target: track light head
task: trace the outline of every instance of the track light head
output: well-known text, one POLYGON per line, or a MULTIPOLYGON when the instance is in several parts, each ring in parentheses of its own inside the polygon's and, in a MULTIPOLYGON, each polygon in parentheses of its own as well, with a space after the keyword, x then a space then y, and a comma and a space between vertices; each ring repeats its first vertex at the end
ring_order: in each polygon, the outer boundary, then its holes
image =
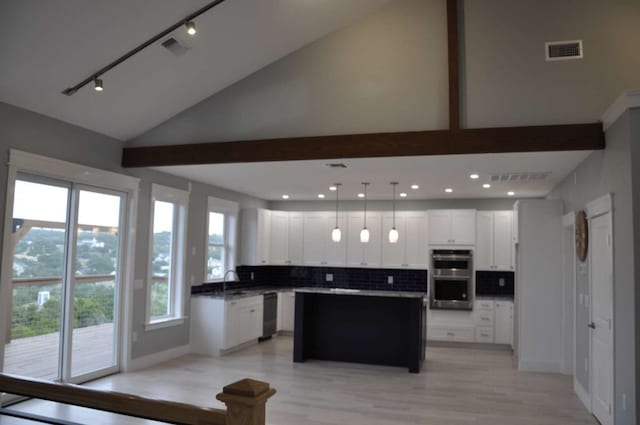
POLYGON ((197 32, 196 28, 195 23, 194 21, 189 21, 185 23, 187 33, 190 35, 195 35, 197 32))
POLYGON ((102 79, 96 77, 94 80, 94 90, 98 92, 102 92, 103 90, 103 83, 102 79))

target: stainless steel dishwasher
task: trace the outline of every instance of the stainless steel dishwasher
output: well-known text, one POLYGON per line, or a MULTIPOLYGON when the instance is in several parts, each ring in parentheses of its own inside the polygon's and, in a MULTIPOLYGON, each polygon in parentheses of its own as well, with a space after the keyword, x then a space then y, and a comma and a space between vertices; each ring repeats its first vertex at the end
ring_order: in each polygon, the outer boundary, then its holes
POLYGON ((268 339, 277 332, 277 299, 278 301, 277 293, 273 292, 274 293, 265 293, 263 297, 264 306, 263 311, 263 334, 261 340, 268 339))

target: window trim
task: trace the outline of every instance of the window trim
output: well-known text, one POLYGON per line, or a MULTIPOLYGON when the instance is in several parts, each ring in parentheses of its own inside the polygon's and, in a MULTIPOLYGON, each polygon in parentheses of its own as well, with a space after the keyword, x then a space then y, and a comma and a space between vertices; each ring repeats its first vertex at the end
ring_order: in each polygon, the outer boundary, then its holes
POLYGON ((187 298, 185 294, 187 288, 186 279, 186 262, 188 218, 188 208, 190 192, 153 183, 151 187, 149 223, 149 237, 147 267, 147 285, 145 321, 145 330, 151 330, 183 324, 185 317, 185 303, 187 298), (153 231, 155 208, 156 201, 173 203, 174 209, 171 260, 171 267, 169 275, 169 315, 155 318, 151 316, 151 289, 153 281, 152 263, 153 259, 153 231))
POLYGON ((225 278, 209 278, 207 261, 208 259, 209 239, 209 225, 210 213, 219 213, 224 215, 224 270, 235 269, 237 262, 237 256, 239 217, 239 204, 236 202, 209 196, 207 204, 205 236, 204 247, 204 283, 211 283, 222 282, 225 278))

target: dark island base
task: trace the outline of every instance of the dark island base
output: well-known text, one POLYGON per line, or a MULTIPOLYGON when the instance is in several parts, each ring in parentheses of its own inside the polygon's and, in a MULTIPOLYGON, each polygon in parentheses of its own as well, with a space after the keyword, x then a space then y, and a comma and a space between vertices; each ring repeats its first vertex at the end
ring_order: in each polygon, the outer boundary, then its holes
POLYGON ((424 360, 426 316, 422 298, 412 298, 377 296, 312 293, 296 292, 295 306, 294 362, 303 362, 307 359, 317 359, 334 361, 408 367, 410 372, 419 373, 424 360))

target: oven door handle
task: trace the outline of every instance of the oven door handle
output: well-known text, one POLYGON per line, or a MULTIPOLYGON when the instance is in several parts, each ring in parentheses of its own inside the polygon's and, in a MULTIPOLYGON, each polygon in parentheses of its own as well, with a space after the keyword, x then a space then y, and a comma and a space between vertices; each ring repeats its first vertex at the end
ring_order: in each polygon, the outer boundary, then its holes
POLYGON ((467 276, 453 276, 437 275, 433 275, 433 279, 436 280, 443 280, 462 281, 469 281, 471 277, 467 276))
POLYGON ((469 260, 473 257, 465 255, 464 255, 432 255, 433 260, 469 260))

